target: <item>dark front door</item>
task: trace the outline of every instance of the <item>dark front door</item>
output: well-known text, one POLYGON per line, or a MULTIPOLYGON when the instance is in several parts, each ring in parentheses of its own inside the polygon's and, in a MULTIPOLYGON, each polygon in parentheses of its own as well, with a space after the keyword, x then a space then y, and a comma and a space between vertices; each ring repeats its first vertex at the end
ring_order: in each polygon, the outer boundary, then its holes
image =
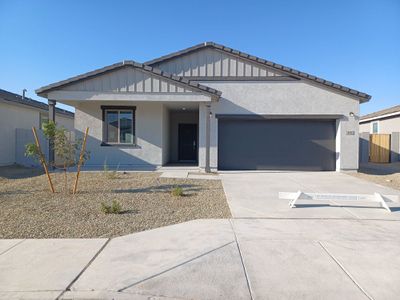
POLYGON ((197 124, 179 124, 178 131, 178 147, 179 151, 178 156, 179 161, 197 161, 197 124))

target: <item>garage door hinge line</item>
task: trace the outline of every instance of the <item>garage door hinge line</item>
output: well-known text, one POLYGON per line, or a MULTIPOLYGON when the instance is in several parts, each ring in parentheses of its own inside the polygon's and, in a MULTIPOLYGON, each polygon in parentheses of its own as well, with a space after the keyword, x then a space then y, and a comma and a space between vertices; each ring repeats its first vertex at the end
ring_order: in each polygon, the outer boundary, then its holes
POLYGON ((371 300, 374 300, 374 298, 367 293, 355 279, 344 267, 328 250, 322 243, 323 242, 318 241, 318 243, 322 248, 335 262, 343 271, 350 279, 359 289, 363 294, 371 300))

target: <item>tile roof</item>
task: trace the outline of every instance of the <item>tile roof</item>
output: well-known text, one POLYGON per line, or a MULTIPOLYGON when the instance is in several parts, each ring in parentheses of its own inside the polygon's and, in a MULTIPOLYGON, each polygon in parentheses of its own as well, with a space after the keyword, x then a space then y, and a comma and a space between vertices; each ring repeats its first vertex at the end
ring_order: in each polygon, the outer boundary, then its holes
POLYGON ((50 91, 69 84, 73 83, 105 73, 110 71, 129 66, 146 71, 164 78, 170 81, 176 82, 185 85, 190 89, 194 90, 210 95, 219 96, 223 93, 217 90, 200 84, 189 80, 183 77, 174 75, 168 73, 144 64, 140 63, 130 60, 126 60, 121 62, 108 66, 86 73, 61 81, 45 86, 40 88, 35 91, 38 95, 42 95, 50 91))
POLYGON ((370 100, 371 96, 367 94, 344 86, 336 83, 331 82, 316 76, 311 75, 307 73, 303 72, 257 57, 213 42, 206 42, 176 52, 145 62, 145 64, 149 65, 153 65, 191 52, 196 51, 203 48, 209 47, 213 48, 229 53, 238 57, 252 61, 256 63, 264 65, 268 67, 287 74, 295 77, 300 78, 311 81, 316 83, 345 93, 359 98, 361 102, 366 102, 370 100))
POLYGON ((400 114, 400 105, 398 105, 385 109, 375 112, 365 115, 360 118, 360 121, 373 118, 383 117, 386 115, 399 112, 400 114))
MULTIPOLYGON (((44 103, 27 97, 23 98, 22 97, 21 95, 17 94, 1 89, 0 90, 0 100, 1 100, 12 103, 20 104, 47 111, 48 111, 48 105, 44 103)), ((66 110, 62 109, 56 107, 56 112, 57 114, 61 114, 70 117, 74 118, 74 113, 66 110)))

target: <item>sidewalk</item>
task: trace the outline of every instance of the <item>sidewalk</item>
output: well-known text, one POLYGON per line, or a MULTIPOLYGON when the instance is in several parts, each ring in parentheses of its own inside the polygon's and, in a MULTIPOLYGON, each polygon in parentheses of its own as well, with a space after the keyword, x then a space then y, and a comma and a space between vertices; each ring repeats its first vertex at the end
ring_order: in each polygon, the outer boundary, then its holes
POLYGON ((400 221, 347 220, 240 219, 228 220, 197 220, 111 239, 75 240, 0 240, 0 299, 251 299, 308 299, 312 298, 331 299, 397 299, 400 292, 398 281, 400 275, 400 221))

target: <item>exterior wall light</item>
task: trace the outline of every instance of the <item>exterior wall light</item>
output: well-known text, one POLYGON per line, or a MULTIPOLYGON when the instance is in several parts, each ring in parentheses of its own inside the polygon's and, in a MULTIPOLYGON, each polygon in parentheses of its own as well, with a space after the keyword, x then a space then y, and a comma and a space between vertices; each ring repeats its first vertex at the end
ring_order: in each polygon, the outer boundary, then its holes
POLYGON ((350 117, 354 117, 354 113, 352 112, 350 112, 349 115, 350 117))

